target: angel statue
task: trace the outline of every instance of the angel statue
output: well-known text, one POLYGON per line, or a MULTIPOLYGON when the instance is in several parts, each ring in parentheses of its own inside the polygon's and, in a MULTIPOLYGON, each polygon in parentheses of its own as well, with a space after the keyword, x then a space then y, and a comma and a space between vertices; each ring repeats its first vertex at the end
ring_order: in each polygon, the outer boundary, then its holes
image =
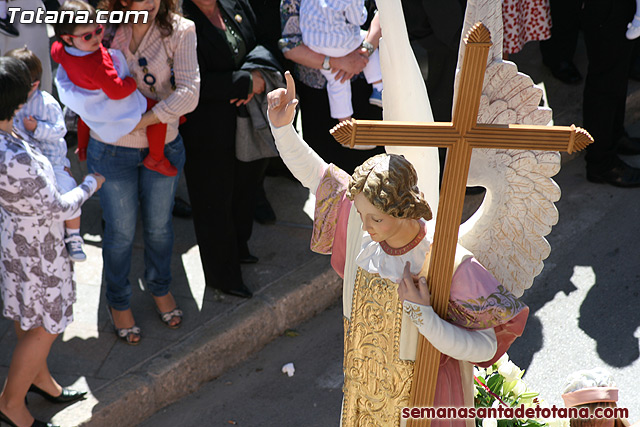
MULTIPOLYGON (((529 309, 517 298, 541 270, 542 261, 549 253, 549 246, 544 237, 558 218, 553 202, 559 200, 559 187, 549 178, 559 170, 559 154, 514 150, 474 150, 469 181, 487 187, 486 199, 459 237, 469 247, 457 246, 447 317, 440 319, 431 306, 431 297, 425 278, 416 276, 429 261, 434 229, 431 219, 438 202, 438 166, 436 149, 401 149, 402 153, 375 155, 356 169, 352 176, 321 159, 296 132, 292 124, 297 103, 293 78, 286 72, 287 87, 268 94, 270 124, 280 155, 295 177, 316 196, 311 249, 331 256, 331 265, 344 280, 343 305, 345 334, 344 355, 344 394, 341 424, 345 426, 405 426, 406 420, 401 417, 401 409, 409 405, 418 337, 422 335, 441 352, 434 407, 473 407, 473 364, 488 366, 502 356, 524 329, 529 309)), ((468 1, 466 22, 482 21, 490 28, 494 43, 487 68, 479 118, 486 123, 522 122, 530 124, 549 123, 551 110, 538 108, 541 94, 528 77, 518 73, 514 64, 501 61, 501 2, 497 0, 478 2, 468 1)), ((423 81, 408 42, 400 0, 378 0, 383 36, 380 51, 385 88, 383 102, 385 120, 433 121, 423 81)), ((474 424, 474 420, 433 419, 433 426, 474 424)))

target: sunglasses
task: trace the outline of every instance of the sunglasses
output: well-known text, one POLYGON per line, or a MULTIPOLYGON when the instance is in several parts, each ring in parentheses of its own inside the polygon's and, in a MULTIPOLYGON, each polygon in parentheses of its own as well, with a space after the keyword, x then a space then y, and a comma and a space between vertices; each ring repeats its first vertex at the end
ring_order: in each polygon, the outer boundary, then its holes
POLYGON ((80 35, 66 34, 69 36, 73 38, 80 38, 87 42, 91 40, 95 34, 95 36, 96 36, 100 35, 103 31, 103 26, 102 24, 98 24, 98 25, 93 31, 89 32, 80 35))

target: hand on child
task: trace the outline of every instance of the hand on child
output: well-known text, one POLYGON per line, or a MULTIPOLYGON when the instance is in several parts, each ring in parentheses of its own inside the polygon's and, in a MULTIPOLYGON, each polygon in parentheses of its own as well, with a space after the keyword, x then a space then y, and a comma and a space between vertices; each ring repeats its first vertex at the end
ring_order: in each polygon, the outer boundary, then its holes
POLYGON ((105 181, 105 177, 98 173, 93 173, 88 175, 93 176, 97 183, 97 187, 96 191, 100 189, 102 185, 105 181))
POLYGON ((332 71, 338 71, 336 74, 335 79, 344 82, 351 79, 355 75, 360 73, 368 63, 368 55, 363 55, 360 48, 356 49, 343 57, 332 58, 331 62, 332 66, 332 71))
POLYGON ((28 116, 23 119, 23 123, 25 128, 28 132, 34 132, 37 127, 37 120, 32 116, 28 116))
POLYGON ((404 302, 406 300, 413 303, 427 306, 431 306, 430 293, 427 283, 426 278, 412 275, 410 269, 410 262, 406 262, 403 273, 403 277, 398 285, 398 292, 400 300, 404 302))
POLYGON ((298 102, 295 96, 295 84, 292 76, 289 71, 285 71, 285 78, 287 85, 286 89, 280 88, 269 92, 267 96, 268 104, 268 115, 271 122, 275 127, 282 127, 292 122, 295 114, 296 106, 298 102))
POLYGON ((81 148, 77 148, 75 151, 75 153, 78 157, 79 161, 86 161, 87 157, 87 149, 85 148, 79 149, 81 148))

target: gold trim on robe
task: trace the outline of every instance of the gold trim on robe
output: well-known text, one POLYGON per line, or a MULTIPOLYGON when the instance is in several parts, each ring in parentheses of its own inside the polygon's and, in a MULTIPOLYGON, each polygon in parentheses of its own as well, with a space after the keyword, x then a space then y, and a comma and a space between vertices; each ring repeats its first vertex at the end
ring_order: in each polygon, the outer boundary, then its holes
POLYGON ((408 405, 413 376, 414 362, 399 359, 401 326, 403 310, 397 293, 398 284, 358 268, 354 290, 351 318, 347 323, 345 318, 344 397, 342 419, 342 427, 376 426, 387 427, 400 425, 400 410, 408 405))

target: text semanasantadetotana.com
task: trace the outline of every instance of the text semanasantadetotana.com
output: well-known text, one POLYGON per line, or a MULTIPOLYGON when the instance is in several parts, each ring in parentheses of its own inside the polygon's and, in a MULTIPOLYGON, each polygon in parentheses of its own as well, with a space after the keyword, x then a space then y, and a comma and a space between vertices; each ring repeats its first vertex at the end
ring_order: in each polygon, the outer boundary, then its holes
POLYGON ((480 418, 511 419, 516 418, 520 419, 531 418, 541 419, 544 418, 573 418, 577 419, 628 418, 628 408, 596 407, 591 414, 589 408, 583 407, 579 408, 575 407, 568 408, 562 407, 559 408, 554 405, 550 407, 542 407, 538 406, 530 407, 526 407, 522 404, 517 407, 506 407, 502 406, 486 408, 462 407, 441 407, 437 408, 429 407, 403 407, 400 415, 404 419, 410 418, 421 419, 427 418, 432 419, 457 419, 480 418))

